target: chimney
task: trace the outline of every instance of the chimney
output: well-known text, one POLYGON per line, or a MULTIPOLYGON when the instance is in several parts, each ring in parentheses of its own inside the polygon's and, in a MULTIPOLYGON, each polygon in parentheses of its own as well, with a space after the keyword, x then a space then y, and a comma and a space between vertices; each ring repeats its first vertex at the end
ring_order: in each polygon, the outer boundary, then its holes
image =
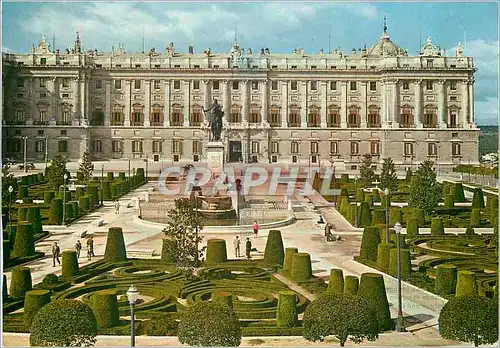
POLYGON ((194 47, 193 46, 189 46, 188 49, 189 54, 194 54, 194 47))

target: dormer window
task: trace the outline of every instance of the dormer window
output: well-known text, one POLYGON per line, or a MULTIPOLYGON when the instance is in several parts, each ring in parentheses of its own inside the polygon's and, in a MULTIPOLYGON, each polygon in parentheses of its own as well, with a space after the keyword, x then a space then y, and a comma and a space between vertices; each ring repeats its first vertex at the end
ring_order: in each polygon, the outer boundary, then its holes
POLYGON ((427 68, 433 68, 433 60, 428 59, 426 62, 427 64, 427 68))
POLYGON ((46 65, 46 58, 41 58, 40 61, 41 66, 42 65, 46 65))

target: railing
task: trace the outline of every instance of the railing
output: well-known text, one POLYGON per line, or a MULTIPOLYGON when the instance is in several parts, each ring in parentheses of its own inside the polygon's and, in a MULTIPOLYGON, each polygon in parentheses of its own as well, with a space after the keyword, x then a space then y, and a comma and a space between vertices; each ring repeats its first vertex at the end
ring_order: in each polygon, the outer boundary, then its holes
POLYGON ((113 121, 109 124, 112 126, 122 126, 124 125, 124 121, 113 121))
POLYGON ((183 126, 183 122, 172 122, 171 121, 170 126, 183 126))
POLYGON ((375 124, 368 124, 368 128, 381 128, 381 124, 377 123, 375 124))
POLYGON ((144 124, 144 122, 131 122, 131 126, 143 126, 144 124))
POLYGON ((437 127, 437 123, 431 123, 425 124, 424 122, 423 127, 426 128, 435 128, 437 127))
POLYGON ((330 128, 340 128, 340 123, 327 123, 327 127, 330 128))
POLYGON ((190 125, 192 127, 199 127, 201 126, 201 122, 190 122, 189 126, 190 125))
POLYGON ((288 127, 300 127, 301 125, 301 123, 289 122, 288 123, 288 127))
MULTIPOLYGON (((71 125, 72 123, 68 121, 56 121, 56 125, 71 125)), ((100 124, 103 126, 104 124, 105 123, 100 124)))
POLYGON ((151 122, 151 123, 150 125, 154 127, 159 127, 163 126, 163 122, 151 122))
POLYGON ((49 121, 40 121, 36 120, 32 122, 34 123, 32 124, 37 125, 49 125, 49 121))
POLYGON ((360 124, 356 123, 349 123, 347 124, 348 128, 360 128, 360 124))
POLYGON ((316 127, 320 127, 320 124, 318 123, 307 123, 307 127, 311 128, 316 127))
POLYGON ((6 120, 5 123, 7 125, 25 125, 26 123, 27 122, 23 120, 19 121, 21 120, 6 120))
POLYGON ((277 123, 270 123, 270 127, 281 127, 281 122, 277 123))

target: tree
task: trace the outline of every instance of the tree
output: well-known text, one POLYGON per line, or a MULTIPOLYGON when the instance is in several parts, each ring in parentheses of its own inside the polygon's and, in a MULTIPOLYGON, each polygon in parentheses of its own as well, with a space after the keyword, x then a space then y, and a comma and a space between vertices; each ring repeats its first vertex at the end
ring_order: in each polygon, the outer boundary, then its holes
POLYGON ((333 335, 340 341, 340 346, 344 346, 346 341, 349 339, 355 343, 359 343, 366 339, 370 341, 374 341, 378 338, 379 326, 376 315, 368 303, 364 300, 357 296, 346 294, 327 294, 312 302, 307 308, 304 314, 303 325, 304 338, 310 341, 323 341, 326 336, 333 335))
POLYGON ((195 204, 192 200, 185 198, 175 199, 175 207, 169 211, 169 220, 167 226, 162 232, 172 241, 169 245, 169 252, 171 257, 187 278, 194 271, 193 267, 197 266, 196 259, 200 260, 203 255, 204 248, 197 250, 198 246, 201 242, 203 238, 200 233, 203 227, 203 219, 201 215, 196 213, 195 208, 195 204), (198 235, 196 235, 196 225, 198 230, 198 235))
POLYGON ((409 206, 423 209, 426 214, 428 214, 436 208, 441 197, 441 189, 436 179, 436 173, 434 170, 432 161, 427 160, 421 164, 417 171, 412 176, 410 188, 409 206))
POLYGON ((95 336, 97 335, 97 322, 92 310, 89 306, 78 300, 56 300, 42 307, 33 319, 30 329, 30 346, 61 346, 65 347, 72 346, 93 346, 96 342, 95 336))
POLYGON ((178 338, 181 343, 191 346, 239 346, 241 342, 241 331, 239 321, 233 309, 224 304, 219 301, 211 301, 209 302, 199 302, 188 308, 181 316, 178 328, 178 338))
POLYGON ((375 175, 374 171, 372 167, 372 158, 370 154, 364 154, 362 162, 360 168, 360 181, 363 185, 365 187, 370 187, 374 181, 375 177, 375 175))
POLYGON ((79 171, 83 174, 83 178, 85 182, 85 183, 89 183, 92 177, 93 171, 93 167, 94 167, 90 158, 90 154, 87 151, 83 153, 83 156, 81 162, 79 166, 79 171))
POLYGON ((52 159, 49 168, 48 166, 48 171, 47 178, 50 185, 57 193, 59 191, 59 187, 64 184, 64 175, 67 174, 69 178, 69 173, 66 167, 67 160, 60 155, 58 155, 52 159))
POLYGON ((476 295, 466 295, 455 297, 449 300, 442 309, 439 316, 439 329, 440 334, 443 338, 461 341, 462 342, 473 342, 476 347, 482 344, 494 344, 498 339, 498 310, 497 303, 487 298, 476 295))
POLYGON ((7 202, 8 205, 8 203, 10 198, 9 196, 10 194, 8 190, 9 186, 12 186, 14 190, 12 199, 14 202, 15 198, 15 194, 17 186, 17 182, 14 176, 15 175, 10 172, 10 166, 8 165, 3 165, 2 170, 2 202, 7 202))
POLYGON ((397 176, 393 160, 389 157, 390 158, 384 158, 381 171, 380 178, 380 187, 383 191, 386 188, 388 188, 390 192, 396 192, 398 185, 397 176))

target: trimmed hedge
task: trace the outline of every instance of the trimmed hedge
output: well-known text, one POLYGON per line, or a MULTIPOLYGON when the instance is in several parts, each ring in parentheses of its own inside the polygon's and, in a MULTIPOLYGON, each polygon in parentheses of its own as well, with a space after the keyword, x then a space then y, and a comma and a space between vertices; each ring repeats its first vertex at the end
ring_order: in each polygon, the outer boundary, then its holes
POLYGON ((374 203, 373 195, 371 194, 366 194, 365 197, 364 201, 367 202, 371 209, 372 206, 373 208, 373 201, 374 203))
POLYGON ((438 295, 442 295, 451 294, 455 293, 456 289, 457 277, 457 267, 452 264, 438 264, 436 268, 435 290, 438 295))
POLYGON ((311 259, 309 253, 293 253, 293 258, 291 272, 291 278, 296 282, 303 282, 309 280, 312 276, 312 272, 311 259))
POLYGON ((27 209, 26 218, 26 220, 32 223, 33 227, 33 234, 39 234, 43 232, 42 223, 42 219, 39 206, 32 206, 27 209))
POLYGON ((75 199, 79 200, 79 198, 85 195, 85 193, 83 187, 79 186, 76 187, 75 195, 75 199))
POLYGON ((106 175, 106 179, 109 181, 113 181, 114 179, 114 173, 112 172, 107 172, 106 175))
POLYGON ((144 171, 144 168, 137 168, 136 171, 135 175, 138 181, 138 184, 142 184, 142 183, 146 182, 144 171))
POLYGON ((415 236, 419 235, 419 231, 418 220, 415 218, 411 218, 407 220, 407 236, 415 236))
POLYGON ((175 241, 173 240, 168 239, 164 239, 163 238, 162 243, 161 261, 167 263, 175 262, 175 255, 173 251, 175 247, 175 241))
POLYGON ((61 225, 63 222, 63 202, 61 198, 55 198, 51 200, 51 205, 49 218, 50 224, 57 225, 61 225))
POLYGON ((391 243, 387 244, 382 242, 378 244, 377 251, 377 257, 376 262, 377 266, 383 270, 387 270, 389 268, 390 256, 391 249, 394 248, 394 244, 391 243))
POLYGON ((44 204, 49 205, 51 202, 54 197, 55 199, 55 192, 53 191, 45 191, 44 194, 44 204))
POLYGON ((457 202, 462 203, 466 201, 463 187, 462 183, 455 183, 453 191, 453 198, 454 202, 457 202))
POLYGON ((327 291, 327 293, 343 293, 344 289, 344 280, 343 273, 342 269, 331 269, 330 274, 327 291))
POLYGON ((469 295, 478 295, 478 289, 477 285, 476 276, 474 272, 466 270, 458 271, 457 276, 456 288, 455 292, 456 296, 469 295))
POLYGON ((365 194, 363 189, 361 188, 357 188, 356 193, 356 202, 363 202, 365 198, 365 194))
POLYGON ((471 212, 470 223, 470 225, 469 226, 474 228, 475 227, 480 227, 481 225, 480 209, 476 208, 473 208, 471 212))
POLYGON ((62 253, 62 278, 70 278, 75 276, 79 274, 79 267, 76 252, 75 250, 64 250, 62 253))
POLYGON ((444 197, 444 207, 446 208, 450 208, 454 207, 453 195, 451 194, 445 194, 444 197))
POLYGON ((74 206, 72 202, 67 202, 65 205, 65 216, 66 220, 71 220, 75 218, 75 215, 73 209, 74 206))
POLYGON ((475 190, 474 188, 474 193, 472 203, 472 207, 475 208, 484 208, 485 206, 484 198, 482 189, 478 188, 476 188, 475 190))
POLYGON ((93 184, 87 186, 87 193, 90 198, 90 206, 93 207, 99 205, 99 188, 97 185, 93 184))
POLYGON ((11 248, 10 241, 4 239, 2 242, 3 246, 3 250, 2 248, 3 254, 3 262, 4 268, 7 267, 8 264, 10 259, 10 254, 11 248))
MULTIPOLYGON (((5 304, 5 301, 6 303, 8 298, 7 283, 7 279, 5 274, 3 274, 2 287, 2 298, 5 304)), ((4 264, 5 266, 5 263, 4 264)))
POLYGON ((366 202, 362 202, 359 207, 358 216, 358 227, 366 227, 371 225, 372 223, 372 219, 370 207, 368 203, 366 202))
POLYGON ((35 254, 35 247, 33 230, 33 226, 31 223, 27 223, 23 222, 18 224, 17 227, 14 246, 11 255, 12 258, 18 258, 27 257, 35 254))
POLYGON ((444 235, 444 232, 443 221, 442 217, 433 217, 431 221, 431 234, 436 236, 443 235, 444 235))
POLYGON ((102 184, 102 191, 103 199, 106 200, 111 200, 111 194, 110 185, 109 181, 103 181, 102 184))
POLYGON ((118 196, 117 184, 113 182, 113 183, 110 184, 110 189, 111 199, 116 199, 118 196))
POLYGON ((392 328, 393 324, 392 322, 386 293, 384 280, 382 275, 373 273, 362 273, 357 295, 366 300, 375 312, 380 326, 381 330, 388 330, 392 328))
POLYGON ((372 210, 372 223, 373 225, 378 224, 385 224, 386 222, 386 214, 385 209, 377 208, 376 208, 372 210))
POLYGON ((365 227, 364 229, 361 243, 360 256, 361 259, 376 261, 377 257, 378 244, 381 242, 380 237, 380 231, 378 227, 365 227))
POLYGON ((224 291, 217 291, 213 293, 212 294, 212 301, 217 301, 231 308, 233 308, 233 297, 231 293, 224 291))
POLYGON ((344 217, 347 216, 347 215, 350 205, 348 198, 349 197, 340 196, 340 201, 339 210, 340 212, 344 217))
POLYGON ((380 191, 378 189, 374 189, 372 190, 373 202, 381 202, 380 191))
POLYGON ((356 295, 357 295, 359 286, 359 278, 355 276, 347 275, 344 279, 344 288, 343 292, 347 294, 356 295))
POLYGON ((391 207, 389 210, 389 226, 394 226, 398 221, 401 223, 403 223, 402 213, 401 208, 397 207, 391 207))
POLYGON ((25 325, 29 328, 35 316, 41 308, 45 305, 49 303, 51 298, 50 291, 46 290, 32 290, 27 292, 26 291, 24 302, 24 308, 23 312, 24 320, 25 325))
POLYGON ((284 261, 283 266, 282 273, 286 276, 291 276, 291 272, 293 261, 293 255, 297 253, 298 253, 298 249, 294 247, 290 247, 285 249, 284 261))
POLYGON ((18 217, 18 223, 22 222, 27 221, 27 211, 28 207, 26 206, 22 206, 18 207, 17 215, 18 217))
POLYGON ((281 234, 281 231, 277 230, 270 230, 267 240, 264 255, 264 262, 271 264, 277 264, 283 267, 284 257, 284 249, 283 242, 281 234))
POLYGON ((105 250, 104 259, 107 262, 118 262, 127 260, 125 243, 124 241, 123 232, 122 228, 118 227, 112 227, 108 229, 108 233, 105 250))
POLYGON ((91 297, 91 307, 96 318, 97 324, 100 329, 105 328, 109 328, 118 325, 120 319, 119 315, 117 297, 116 291, 111 289, 106 289, 95 292, 91 297))
POLYGON ((282 328, 287 328, 294 327, 297 323, 298 319, 296 302, 297 302, 296 294, 292 291, 280 291, 279 296, 277 309, 276 316, 276 321, 277 327, 282 328))
POLYGON ((88 195, 84 195, 84 196, 79 197, 79 209, 85 212, 89 212, 91 207, 91 203, 90 198, 88 195))
POLYGON ((28 291, 32 290, 32 281, 30 268, 26 267, 19 266, 12 269, 11 281, 9 291, 9 296, 15 298, 23 298, 28 291))
MULTIPOLYGON (((411 262, 410 253, 409 249, 405 249, 401 246, 400 253, 401 251, 401 278, 406 279, 410 276, 411 272, 411 262)), ((397 248, 391 248, 390 251, 389 274, 395 277, 397 276, 397 263, 398 265, 397 256, 397 248)))
POLYGON ((18 189, 18 199, 24 199, 29 197, 28 188, 28 186, 26 185, 20 185, 18 189))
POLYGON ((227 256, 226 241, 223 239, 210 239, 207 241, 206 258, 206 264, 210 265, 227 262, 227 256))

